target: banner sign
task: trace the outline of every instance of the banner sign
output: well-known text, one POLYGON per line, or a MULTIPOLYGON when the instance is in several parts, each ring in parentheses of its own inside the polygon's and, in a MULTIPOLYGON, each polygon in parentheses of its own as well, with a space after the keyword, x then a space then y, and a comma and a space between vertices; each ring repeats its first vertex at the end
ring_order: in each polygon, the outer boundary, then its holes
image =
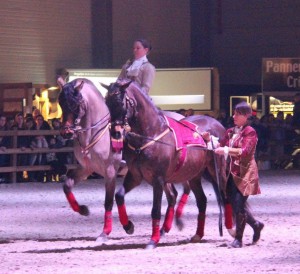
POLYGON ((279 91, 283 92, 285 91, 300 92, 300 58, 263 58, 262 63, 262 92, 270 92, 279 91))

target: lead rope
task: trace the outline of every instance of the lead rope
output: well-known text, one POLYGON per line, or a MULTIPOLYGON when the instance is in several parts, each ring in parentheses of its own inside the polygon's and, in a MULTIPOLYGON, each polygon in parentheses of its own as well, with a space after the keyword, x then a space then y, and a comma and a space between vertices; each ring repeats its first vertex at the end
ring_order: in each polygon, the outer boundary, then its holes
POLYGON ((221 198, 220 187, 220 183, 218 167, 217 163, 216 154, 214 152, 215 146, 211 135, 211 141, 210 139, 212 146, 213 152, 213 156, 215 168, 216 178, 218 187, 219 197, 217 197, 219 210, 219 232, 220 236, 223 236, 222 219, 223 212, 222 211, 221 203, 220 199, 223 199, 221 198))

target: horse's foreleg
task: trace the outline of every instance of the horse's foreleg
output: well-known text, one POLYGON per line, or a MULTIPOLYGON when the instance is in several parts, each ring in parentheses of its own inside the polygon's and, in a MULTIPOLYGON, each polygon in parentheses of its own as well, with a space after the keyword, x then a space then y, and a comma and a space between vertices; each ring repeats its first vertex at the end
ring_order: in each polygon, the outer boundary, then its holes
POLYGON ((206 214, 207 198, 203 190, 201 182, 201 179, 196 179, 198 180, 193 179, 190 183, 191 188, 195 196, 198 209, 198 218, 196 234, 192 237, 191 242, 200 242, 204 235, 204 231, 206 214))
POLYGON ((89 211, 87 206, 83 205, 79 205, 73 193, 72 192, 72 188, 75 184, 76 183, 74 178, 82 178, 85 176, 78 176, 80 175, 76 172, 70 172, 67 174, 67 178, 66 178, 63 186, 63 190, 69 203, 71 207, 74 211, 79 213, 82 215, 87 216, 89 215, 89 211))
POLYGON ((133 234, 134 232, 134 227, 133 223, 129 220, 127 213, 125 202, 125 195, 134 188, 141 183, 141 180, 139 181, 135 179, 130 171, 128 171, 125 177, 123 184, 119 189, 115 195, 115 197, 117 205, 119 217, 120 222, 122 225, 127 234, 133 234))
POLYGON ((183 222, 181 218, 182 214, 183 214, 183 210, 187 202, 190 192, 190 186, 188 181, 186 181, 183 185, 184 188, 183 193, 177 206, 176 213, 175 212, 176 219, 175 217, 176 223, 176 224, 179 230, 182 230, 184 226, 183 222))
POLYGON ((169 232, 172 226, 173 221, 174 217, 174 208, 176 203, 176 199, 178 195, 177 191, 172 183, 168 183, 164 185, 164 191, 166 195, 168 203, 168 205, 166 213, 164 222, 162 227, 160 231, 161 236, 165 235, 164 234, 169 232))
POLYGON ((153 202, 151 215, 152 219, 152 234, 150 242, 147 244, 146 249, 152 249, 156 247, 160 239, 160 229, 161 209, 162 198, 163 192, 163 188, 164 182, 160 178, 155 182, 153 184, 153 202))
POLYGON ((106 178, 105 187, 106 192, 105 193, 105 201, 104 205, 105 209, 104 218, 104 223, 103 230, 99 237, 97 238, 97 242, 104 242, 108 240, 108 235, 111 233, 112 229, 112 222, 113 224, 112 214, 113 202, 116 182, 115 177, 111 178, 106 178))
POLYGON ((104 208, 105 206, 104 224, 103 233, 106 233, 104 234, 109 235, 111 233, 112 229, 112 213, 113 203, 115 188, 115 179, 111 180, 113 181, 109 180, 110 181, 106 182, 105 186, 106 190, 105 201, 104 208))

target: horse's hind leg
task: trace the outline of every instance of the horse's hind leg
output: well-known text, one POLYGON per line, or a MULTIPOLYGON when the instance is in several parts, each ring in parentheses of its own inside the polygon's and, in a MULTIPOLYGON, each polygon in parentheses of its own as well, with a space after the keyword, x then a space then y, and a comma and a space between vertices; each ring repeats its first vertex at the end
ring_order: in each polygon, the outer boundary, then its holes
POLYGON ((205 220, 206 214, 207 198, 203 190, 203 188, 201 182, 201 178, 197 178, 190 181, 190 186, 195 196, 198 209, 198 220, 196 234, 191 238, 191 242, 196 243, 200 242, 204 235, 205 220))
POLYGON ((128 171, 124 179, 123 185, 121 186, 115 195, 115 197, 117 205, 119 217, 120 222, 122 225, 127 234, 133 234, 134 232, 134 224, 129 220, 126 208, 125 201, 125 195, 130 191, 140 184, 142 180, 138 180, 134 177, 130 171, 128 171))
POLYGON ((165 217, 164 223, 160 231, 161 236, 165 235, 164 234, 169 232, 172 226, 173 221, 174 217, 174 208, 176 203, 176 199, 178 195, 178 193, 173 184, 169 183, 166 183, 164 186, 164 192, 165 192, 168 203, 168 205, 165 217))
POLYGON ((150 242, 147 244, 146 249, 152 249, 156 247, 160 239, 160 230, 161 208, 163 189, 164 182, 163 182, 162 178, 156 178, 158 179, 154 182, 153 183, 153 202, 151 214, 152 220, 152 234, 150 242))
POLYGON ((72 191, 73 186, 79 181, 85 178, 90 174, 86 172, 81 168, 77 170, 72 170, 68 172, 63 186, 63 189, 67 199, 71 207, 74 211, 79 213, 82 215, 87 216, 89 215, 89 211, 87 206, 83 205, 79 205, 72 191))
POLYGON ((176 224, 179 230, 182 230, 184 226, 183 222, 181 218, 181 217, 183 213, 184 208, 187 202, 190 192, 190 186, 188 181, 187 181, 182 184, 183 186, 183 193, 177 206, 175 216, 176 224))

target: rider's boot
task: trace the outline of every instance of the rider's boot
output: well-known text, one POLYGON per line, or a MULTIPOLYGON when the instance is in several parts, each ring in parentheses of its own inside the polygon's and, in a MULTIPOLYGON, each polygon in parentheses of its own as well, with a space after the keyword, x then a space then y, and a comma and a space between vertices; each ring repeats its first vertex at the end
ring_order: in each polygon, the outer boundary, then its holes
POLYGON ((236 235, 234 240, 231 244, 232 247, 235 248, 240 248, 243 246, 242 241, 244 231, 246 223, 246 215, 243 213, 238 213, 236 217, 236 235))

